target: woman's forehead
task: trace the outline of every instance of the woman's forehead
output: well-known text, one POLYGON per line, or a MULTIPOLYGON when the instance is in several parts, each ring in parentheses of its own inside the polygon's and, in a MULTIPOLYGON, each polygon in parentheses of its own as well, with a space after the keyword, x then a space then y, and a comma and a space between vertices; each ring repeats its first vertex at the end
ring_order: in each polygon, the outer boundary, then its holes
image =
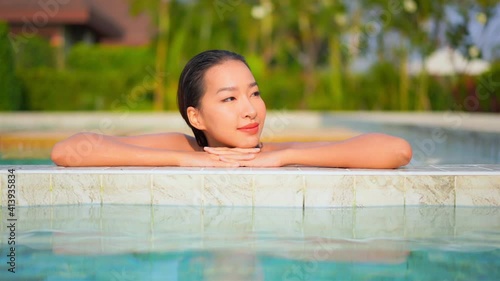
POLYGON ((239 86, 235 84, 243 83, 248 84, 256 81, 248 67, 242 62, 237 60, 230 60, 214 66, 209 69, 208 70, 205 75, 205 81, 207 85, 212 84, 212 86, 220 86, 221 84, 225 86, 239 86), (230 83, 235 85, 226 85, 230 83))

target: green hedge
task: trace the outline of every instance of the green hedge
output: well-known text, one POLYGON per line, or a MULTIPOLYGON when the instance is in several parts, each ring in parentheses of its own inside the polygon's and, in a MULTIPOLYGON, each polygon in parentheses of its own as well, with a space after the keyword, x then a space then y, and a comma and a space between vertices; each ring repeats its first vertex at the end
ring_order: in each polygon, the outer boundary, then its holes
POLYGON ((491 65, 490 70, 482 75, 477 82, 477 87, 478 91, 477 96, 481 104, 481 110, 487 111, 500 112, 500 62, 491 65))
POLYGON ((35 36, 27 38, 22 36, 14 39, 17 50, 15 58, 16 64, 17 69, 22 69, 44 67, 55 67, 55 51, 53 47, 51 47, 49 42, 45 39, 35 36))
POLYGON ((24 70, 17 72, 23 82, 24 88, 24 93, 28 101, 27 107, 31 110, 53 110, 57 111, 70 110, 134 110, 147 109, 151 108, 151 87, 147 84, 136 83, 138 79, 135 74, 126 74, 121 71, 108 71, 97 73, 93 71, 81 70, 76 70, 60 71, 48 68, 38 68, 31 70, 24 70))
POLYGON ((68 69, 77 69, 103 72, 101 71, 116 70, 129 70, 133 69, 138 70, 145 69, 147 66, 154 65, 154 54, 149 47, 132 47, 110 46, 105 47, 97 45, 78 44, 72 48, 67 56, 66 65, 68 69))
POLYGON ((9 37, 8 26, 4 23, 0 22, 0 56, 1 60, 0 67, 0 110, 16 110, 20 109, 22 100, 19 81, 15 74, 15 68, 14 55, 9 37))
POLYGON ((154 57, 150 52, 149 48, 123 47, 109 47, 82 45, 75 45, 67 55, 65 70, 54 69, 53 56, 46 60, 42 58, 44 54, 53 53, 47 43, 38 38, 31 38, 23 41, 21 54, 17 54, 17 75, 22 82, 22 92, 27 102, 25 106, 27 110, 54 110, 58 111, 73 110, 148 110, 152 108, 152 93, 154 86, 155 77, 153 65, 154 57))

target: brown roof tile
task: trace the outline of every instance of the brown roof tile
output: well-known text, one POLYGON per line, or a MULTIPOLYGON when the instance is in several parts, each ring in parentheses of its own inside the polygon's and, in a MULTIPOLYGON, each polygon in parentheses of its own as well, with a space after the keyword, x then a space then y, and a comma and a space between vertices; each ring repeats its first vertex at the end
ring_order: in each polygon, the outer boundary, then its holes
POLYGON ((27 21, 40 25, 47 21, 50 23, 65 23, 78 24, 85 23, 89 18, 90 8, 86 0, 70 0, 61 4, 57 1, 22 0, 0 0, 0 18, 11 23, 19 23, 23 24, 27 21), (47 5, 43 3, 54 3, 58 5, 47 5))
POLYGON ((52 24, 86 25, 105 37, 104 42, 119 44, 138 45, 147 44, 150 40, 152 31, 150 23, 149 17, 143 14, 136 17, 130 15, 127 0, 69 0, 61 1, 55 0, 51 1, 29 0, 0 0, 0 20, 4 20, 12 24, 22 25, 27 23, 34 24, 38 26, 52 24), (43 3, 53 3, 50 5, 43 3))
POLYGON ((116 22, 123 28, 124 32, 123 36, 119 40, 107 39, 104 40, 105 43, 115 44, 138 45, 144 45, 150 42, 153 32, 150 17, 144 13, 136 16, 131 15, 129 11, 128 0, 90 0, 95 7, 98 7, 98 10, 106 11, 106 14, 116 22))

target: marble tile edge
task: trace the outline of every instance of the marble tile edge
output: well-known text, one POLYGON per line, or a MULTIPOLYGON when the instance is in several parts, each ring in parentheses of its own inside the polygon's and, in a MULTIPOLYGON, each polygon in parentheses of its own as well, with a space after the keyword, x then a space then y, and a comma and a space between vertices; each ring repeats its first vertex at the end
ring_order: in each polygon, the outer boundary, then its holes
POLYGON ((420 167, 416 169, 409 168, 405 169, 350 169, 328 168, 300 167, 266 168, 232 168, 234 169, 213 168, 155 167, 86 167, 69 168, 50 165, 0 165, 0 174, 4 174, 8 173, 8 169, 15 169, 16 173, 21 174, 42 174, 46 173, 55 174, 155 174, 170 174, 215 175, 219 174, 262 175, 300 175, 304 176, 313 175, 335 175, 364 176, 368 175, 375 176, 379 175, 384 176, 412 176, 427 175, 450 176, 466 176, 487 175, 496 176, 500 175, 500 170, 487 170, 479 167, 477 168, 471 167, 471 170, 463 170, 463 165, 457 165, 457 170, 454 171, 452 166, 447 166, 446 169, 436 169, 436 167, 420 167))

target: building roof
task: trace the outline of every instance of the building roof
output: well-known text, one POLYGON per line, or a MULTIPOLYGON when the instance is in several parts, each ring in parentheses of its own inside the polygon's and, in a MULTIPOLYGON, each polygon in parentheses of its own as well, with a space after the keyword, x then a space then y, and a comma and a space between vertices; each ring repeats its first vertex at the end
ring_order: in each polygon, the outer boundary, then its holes
MULTIPOLYGON (((478 59, 468 60, 458 51, 450 48, 443 48, 436 51, 427 58, 426 58, 424 63, 427 73, 440 76, 453 75, 459 73, 471 75, 480 75, 489 69, 490 65, 487 61, 478 59)), ((419 74, 423 69, 421 61, 413 61, 409 66, 409 70, 411 74, 419 74)))
POLYGON ((151 22, 150 18, 145 12, 133 17, 129 11, 129 5, 127 0, 88 0, 101 10, 106 11, 106 14, 123 28, 124 32, 123 36, 118 40, 110 38, 105 39, 104 43, 112 44, 143 45, 149 43, 152 37, 154 31, 151 22))
POLYGON ((21 25, 31 24, 39 28, 49 25, 56 25, 60 24, 69 25, 85 25, 92 29, 103 38, 105 42, 121 44, 146 44, 150 38, 149 18, 144 15, 133 17, 128 13, 128 4, 126 0, 68 0, 62 1, 16 0, 0 0, 0 20, 4 20, 10 24, 21 25))

